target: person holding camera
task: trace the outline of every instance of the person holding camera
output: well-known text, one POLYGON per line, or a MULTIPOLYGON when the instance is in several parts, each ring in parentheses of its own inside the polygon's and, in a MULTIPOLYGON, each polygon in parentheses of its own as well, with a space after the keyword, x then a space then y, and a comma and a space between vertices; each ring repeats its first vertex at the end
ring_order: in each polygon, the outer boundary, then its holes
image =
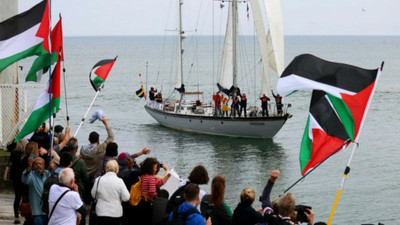
POLYGON ((152 205, 153 201, 157 196, 157 188, 162 186, 168 180, 170 176, 169 169, 165 163, 161 164, 165 171, 165 176, 159 181, 155 176, 159 169, 160 164, 157 159, 152 157, 147 157, 143 162, 141 166, 141 195, 142 199, 139 204, 137 209, 138 214, 141 215, 140 221, 138 221, 138 224, 148 225, 152 225, 152 212, 153 210, 152 205))
MULTIPOLYGON (((283 195, 278 199, 276 203, 276 207, 273 207, 270 198, 270 194, 274 184, 276 180, 280 174, 279 170, 272 170, 270 176, 270 177, 264 189, 261 197, 259 198, 262 203, 262 207, 263 209, 265 222, 270 225, 287 225, 291 224, 291 215, 295 212, 296 206, 295 199, 292 193, 288 192, 283 195)), ((301 222, 306 222, 310 225, 313 224, 314 218, 314 213, 310 207, 301 207, 303 208, 306 221, 298 221, 301 222)), ((303 213, 303 211, 298 210, 298 215, 303 213)))

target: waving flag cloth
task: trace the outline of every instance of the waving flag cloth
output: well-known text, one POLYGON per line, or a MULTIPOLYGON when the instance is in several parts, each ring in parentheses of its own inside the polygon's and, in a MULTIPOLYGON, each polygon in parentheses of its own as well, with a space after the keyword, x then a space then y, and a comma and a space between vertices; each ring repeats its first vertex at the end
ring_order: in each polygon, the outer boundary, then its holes
POLYGON ((144 89, 142 85, 140 89, 136 91, 136 95, 140 98, 144 97, 145 95, 144 89))
POLYGON ((95 90, 96 91, 98 91, 105 81, 117 58, 116 56, 114 59, 108 59, 102 60, 95 64, 90 72, 89 77, 91 84, 95 90))
POLYGON ((303 177, 310 169, 317 166, 329 157, 339 151, 342 145, 344 149, 350 142, 357 141, 360 129, 365 118, 367 110, 380 73, 380 69, 369 70, 345 64, 329 62, 309 54, 305 54, 296 57, 287 67, 278 81, 277 89, 280 94, 286 96, 298 90, 314 90, 312 96, 307 124, 304 133, 300 153, 300 164, 303 177))
POLYGON ((51 57, 51 64, 52 64, 57 61, 57 55, 60 55, 61 59, 61 61, 64 61, 63 43, 62 20, 61 15, 59 21, 56 25, 51 32, 51 49, 52 53, 51 54, 47 54, 41 55, 40 56, 36 58, 29 71, 26 78, 26 81, 32 81, 36 82, 40 81, 41 75, 47 72, 50 62, 50 58, 48 57, 51 57), (60 52, 60 54, 57 53, 60 52))
POLYGON ((8 19, 0 23, 0 72, 2 71, 10 65, 24 58, 35 55, 40 55, 49 54, 49 43, 50 23, 48 2, 45 0, 36 5, 31 9, 8 19))
POLYGON ((95 64, 91 70, 89 74, 89 79, 92 85, 96 92, 96 93, 86 112, 81 120, 81 121, 74 135, 72 135, 76 137, 79 131, 93 104, 100 92, 100 91, 104 84, 107 78, 109 73, 113 66, 117 58, 116 56, 114 59, 108 59, 102 60, 95 64))
POLYGON ((61 79, 60 73, 61 69, 60 60, 61 57, 59 57, 51 78, 51 91, 48 86, 45 91, 40 95, 37 101, 31 114, 22 129, 16 137, 15 142, 17 142, 29 134, 33 132, 43 124, 49 117, 49 95, 51 95, 51 114, 59 112, 61 89, 61 79))

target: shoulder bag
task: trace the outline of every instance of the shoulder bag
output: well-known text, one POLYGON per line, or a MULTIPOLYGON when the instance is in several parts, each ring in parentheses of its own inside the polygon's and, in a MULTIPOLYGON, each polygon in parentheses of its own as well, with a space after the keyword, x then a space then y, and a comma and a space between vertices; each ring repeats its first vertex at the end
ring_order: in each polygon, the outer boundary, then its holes
POLYGON ((66 193, 70 191, 71 190, 65 190, 67 191, 63 192, 63 194, 58 198, 53 207, 50 214, 49 215, 48 220, 50 220, 51 216, 52 216, 55 209, 59 202, 64 196, 66 193))
POLYGON ((98 198, 97 200, 98 189, 100 181, 100 180, 102 176, 100 176, 97 183, 96 188, 95 196, 92 202, 90 211, 89 224, 97 224, 97 217, 96 208, 97 202, 98 198))

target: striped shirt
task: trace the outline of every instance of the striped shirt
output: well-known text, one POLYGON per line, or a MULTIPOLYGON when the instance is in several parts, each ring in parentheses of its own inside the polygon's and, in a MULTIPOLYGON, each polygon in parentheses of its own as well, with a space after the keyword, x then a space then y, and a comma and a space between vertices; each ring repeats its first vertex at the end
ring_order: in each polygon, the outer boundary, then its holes
POLYGON ((153 201, 154 198, 157 197, 156 187, 159 187, 163 185, 162 181, 158 180, 152 175, 145 174, 147 175, 141 175, 141 194, 144 199, 148 201, 153 201))

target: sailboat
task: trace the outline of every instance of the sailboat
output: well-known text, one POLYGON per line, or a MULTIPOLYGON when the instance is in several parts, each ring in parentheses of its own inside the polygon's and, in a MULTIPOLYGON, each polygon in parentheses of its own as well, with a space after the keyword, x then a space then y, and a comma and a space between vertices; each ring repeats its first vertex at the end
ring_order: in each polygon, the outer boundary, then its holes
MULTIPOLYGON (((262 116, 260 107, 254 106, 246 107, 248 117, 238 117, 232 116, 224 117, 215 115, 215 108, 213 104, 204 103, 199 100, 191 101, 186 98, 189 96, 198 96, 203 94, 203 92, 186 92, 183 81, 182 50, 182 43, 185 34, 182 28, 181 8, 184 0, 179 0, 178 49, 178 67, 177 82, 174 89, 180 93, 180 99, 167 99, 160 102, 154 101, 147 99, 144 107, 147 112, 157 121, 163 126, 178 130, 197 133, 237 137, 256 138, 271 138, 276 135, 291 115, 287 112, 291 104, 283 104, 282 111, 278 113, 275 109, 274 104, 270 104, 270 116, 262 116)), ((280 0, 265 1, 265 5, 269 26, 268 34, 265 32, 265 28, 258 0, 250 0, 255 27, 263 68, 261 94, 269 95, 270 91, 270 82, 269 71, 271 67, 277 74, 281 74, 284 67, 284 48, 281 9, 280 8, 280 0)), ((217 85, 220 91, 230 96, 240 94, 240 90, 237 83, 237 55, 238 25, 238 0, 231 0, 229 3, 227 26, 225 38, 223 56, 219 78, 217 85)))

